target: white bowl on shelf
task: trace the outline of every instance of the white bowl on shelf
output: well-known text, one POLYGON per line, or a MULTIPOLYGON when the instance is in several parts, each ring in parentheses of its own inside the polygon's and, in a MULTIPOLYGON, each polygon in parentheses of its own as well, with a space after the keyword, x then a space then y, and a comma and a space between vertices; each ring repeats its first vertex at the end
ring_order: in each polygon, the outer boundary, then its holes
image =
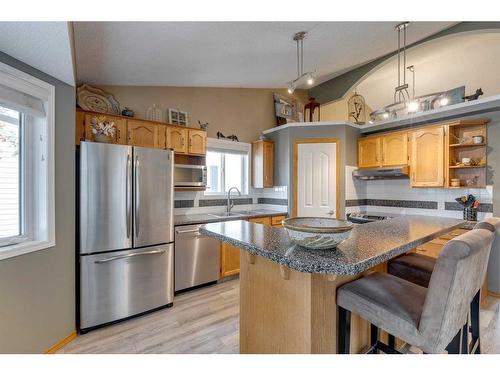
POLYGON ((347 221, 330 218, 314 217, 297 217, 284 220, 283 224, 292 242, 308 249, 333 249, 341 242, 349 237, 350 231, 353 227, 353 224, 347 221))

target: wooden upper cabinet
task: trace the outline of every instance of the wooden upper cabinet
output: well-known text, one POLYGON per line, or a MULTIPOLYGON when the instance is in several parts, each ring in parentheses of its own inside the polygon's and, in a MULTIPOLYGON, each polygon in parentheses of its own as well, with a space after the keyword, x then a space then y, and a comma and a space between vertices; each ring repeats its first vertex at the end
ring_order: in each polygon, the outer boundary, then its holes
POLYGON ((382 166, 386 167, 394 166, 407 165, 408 163, 407 140, 408 136, 406 132, 400 133, 388 134, 381 137, 382 151, 382 166))
MULTIPOLYGON (((96 122, 100 118, 105 121, 109 121, 115 125, 115 131, 114 135, 107 138, 108 143, 119 144, 127 144, 126 131, 127 127, 126 120, 121 118, 108 115, 104 114, 94 114, 86 113, 84 116, 84 134, 85 140, 95 141, 95 136, 92 131, 92 124, 96 122)), ((78 130, 78 123, 77 125, 77 132, 78 130)), ((77 118, 78 121, 78 115, 77 118)))
POLYGON ((188 154, 198 154, 202 155, 206 154, 206 136, 207 138, 206 132, 202 130, 198 130, 188 129, 188 154))
POLYGON ((128 120, 127 128, 128 136, 128 144, 134 146, 146 147, 153 148, 165 148, 165 144, 160 142, 165 140, 165 133, 162 137, 161 131, 165 132, 165 128, 164 125, 144 121, 136 120, 128 120))
POLYGON ((260 140, 252 143, 252 184, 254 188, 268 188, 274 186, 274 142, 267 140, 260 140))
POLYGON ((370 168, 377 167, 381 166, 381 137, 370 137, 368 138, 363 138, 358 140, 358 167, 363 168, 370 168))
POLYGON ((167 126, 167 148, 172 148, 176 153, 180 153, 185 154, 188 152, 188 129, 182 129, 180 128, 167 126))
POLYGON ((410 163, 410 178, 412 187, 440 187, 444 186, 444 142, 445 138, 444 126, 435 126, 421 129, 410 133, 411 152, 410 163))

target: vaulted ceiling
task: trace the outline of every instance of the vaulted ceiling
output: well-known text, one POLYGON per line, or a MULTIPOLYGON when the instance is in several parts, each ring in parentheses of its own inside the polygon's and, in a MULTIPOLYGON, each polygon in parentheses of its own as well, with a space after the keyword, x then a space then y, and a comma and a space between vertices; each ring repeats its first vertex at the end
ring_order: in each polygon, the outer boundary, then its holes
MULTIPOLYGON (((296 47, 292 37, 294 33, 303 30, 308 32, 304 45, 304 70, 316 70, 318 78, 316 84, 395 50, 397 45, 397 35, 394 29, 397 22, 147 22, 76 22, 74 26, 77 74, 77 81, 94 84, 123 85, 253 87, 285 87, 287 82, 296 77, 296 47)), ((408 29, 408 43, 412 43, 431 35, 454 24, 449 22, 412 22, 408 29)))

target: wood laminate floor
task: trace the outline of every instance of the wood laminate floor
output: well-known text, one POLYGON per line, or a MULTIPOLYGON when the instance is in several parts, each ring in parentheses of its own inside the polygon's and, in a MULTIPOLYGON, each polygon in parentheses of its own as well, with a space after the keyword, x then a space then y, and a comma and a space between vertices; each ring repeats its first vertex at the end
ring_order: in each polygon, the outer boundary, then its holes
MULTIPOLYGON (((175 297, 173 307, 81 335, 62 349, 59 353, 215 353, 239 353, 239 283, 236 278, 225 282, 180 294, 175 297)), ((490 297, 486 308, 481 312, 482 353, 500 353, 500 299, 490 297)))

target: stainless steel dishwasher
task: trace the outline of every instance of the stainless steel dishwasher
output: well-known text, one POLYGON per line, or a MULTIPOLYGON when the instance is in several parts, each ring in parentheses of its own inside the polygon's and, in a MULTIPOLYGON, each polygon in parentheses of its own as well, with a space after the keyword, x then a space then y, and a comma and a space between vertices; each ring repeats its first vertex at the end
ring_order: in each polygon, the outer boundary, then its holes
POLYGON ((175 291, 178 291, 219 280, 220 266, 220 241, 198 233, 200 225, 186 225, 184 226, 176 226, 175 231, 175 291))

